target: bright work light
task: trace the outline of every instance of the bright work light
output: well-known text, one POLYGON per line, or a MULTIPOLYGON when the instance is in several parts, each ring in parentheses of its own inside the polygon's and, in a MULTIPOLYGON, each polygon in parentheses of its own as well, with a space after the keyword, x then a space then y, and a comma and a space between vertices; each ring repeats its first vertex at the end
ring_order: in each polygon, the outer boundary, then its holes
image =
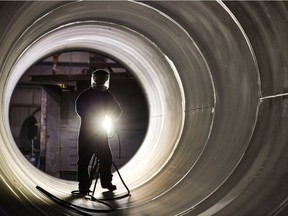
POLYGON ((112 125, 113 127, 112 123, 112 119, 107 115, 106 115, 103 122, 103 126, 106 130, 108 135, 109 135, 112 129, 112 125))

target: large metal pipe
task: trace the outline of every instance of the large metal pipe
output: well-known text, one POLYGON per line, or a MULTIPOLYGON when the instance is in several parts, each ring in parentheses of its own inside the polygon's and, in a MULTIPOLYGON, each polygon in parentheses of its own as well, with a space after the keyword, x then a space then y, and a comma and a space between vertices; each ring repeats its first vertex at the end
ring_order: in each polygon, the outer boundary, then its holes
MULTIPOLYGON (((1 214, 14 214, 19 211, 23 214, 51 215, 74 214, 65 208, 57 206, 36 190, 36 184, 61 197, 69 196, 70 191, 77 187, 76 182, 60 180, 42 173, 27 162, 16 146, 11 134, 8 118, 10 97, 17 82, 26 69, 41 59, 55 53, 71 50, 92 50, 109 56, 125 65, 139 81, 146 95, 149 105, 149 126, 147 135, 139 151, 120 171, 131 190, 132 196, 114 203, 119 209, 113 215, 276 215, 284 209, 287 203, 287 132, 287 62, 287 47, 288 18, 287 3, 283 2, 196 2, 192 1, 156 2, 115 2, 105 1, 49 2, 0 2, 0 48, 1 52, 0 61, 0 120, 1 214)), ((120 187, 117 193, 122 193, 125 189, 120 187)), ((116 178, 116 183, 120 184, 120 180, 116 178)))

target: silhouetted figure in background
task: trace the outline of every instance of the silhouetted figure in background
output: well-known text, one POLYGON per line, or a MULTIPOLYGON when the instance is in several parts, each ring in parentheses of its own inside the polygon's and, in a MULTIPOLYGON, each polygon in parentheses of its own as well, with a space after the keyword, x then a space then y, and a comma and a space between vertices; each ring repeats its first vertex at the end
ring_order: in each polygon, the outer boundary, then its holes
POLYGON ((35 116, 33 115, 40 111, 40 108, 38 108, 30 115, 26 118, 21 127, 20 133, 19 135, 19 139, 17 143, 19 148, 25 157, 35 166, 40 169, 40 141, 39 137, 40 137, 39 131, 39 127, 38 122, 35 116))
POLYGON ((82 92, 80 94, 76 100, 76 112, 81 118, 81 123, 78 144, 78 172, 79 190, 81 194, 88 194, 90 185, 88 171, 88 167, 91 158, 95 153, 100 163, 99 171, 101 184, 102 188, 106 188, 111 191, 115 190, 116 186, 112 184, 112 176, 111 172, 112 162, 112 154, 108 142, 107 132, 103 125, 104 116, 109 116, 111 119, 116 120, 121 116, 121 109, 119 104, 108 90, 109 86, 110 76, 109 72, 103 69, 99 69, 92 72, 91 82, 91 86, 82 92))

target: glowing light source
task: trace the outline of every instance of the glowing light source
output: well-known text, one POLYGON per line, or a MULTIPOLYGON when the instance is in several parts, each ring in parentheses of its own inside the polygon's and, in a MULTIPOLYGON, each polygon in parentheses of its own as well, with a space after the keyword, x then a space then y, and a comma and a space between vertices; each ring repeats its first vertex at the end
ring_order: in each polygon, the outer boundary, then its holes
POLYGON ((108 115, 106 115, 103 121, 103 126, 107 132, 108 136, 112 130, 112 126, 113 127, 111 116, 110 118, 108 115))

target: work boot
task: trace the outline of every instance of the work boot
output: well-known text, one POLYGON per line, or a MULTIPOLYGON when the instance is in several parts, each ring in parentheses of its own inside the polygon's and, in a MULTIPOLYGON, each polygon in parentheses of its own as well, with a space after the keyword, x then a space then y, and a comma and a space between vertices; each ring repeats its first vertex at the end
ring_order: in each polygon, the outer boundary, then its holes
POLYGON ((110 191, 113 191, 117 189, 117 187, 111 183, 112 181, 112 174, 110 173, 101 173, 100 175, 100 179, 102 188, 107 189, 110 191))
POLYGON ((103 184, 102 185, 101 184, 102 188, 107 189, 110 191, 113 191, 117 189, 117 187, 111 183, 107 184, 103 184))

